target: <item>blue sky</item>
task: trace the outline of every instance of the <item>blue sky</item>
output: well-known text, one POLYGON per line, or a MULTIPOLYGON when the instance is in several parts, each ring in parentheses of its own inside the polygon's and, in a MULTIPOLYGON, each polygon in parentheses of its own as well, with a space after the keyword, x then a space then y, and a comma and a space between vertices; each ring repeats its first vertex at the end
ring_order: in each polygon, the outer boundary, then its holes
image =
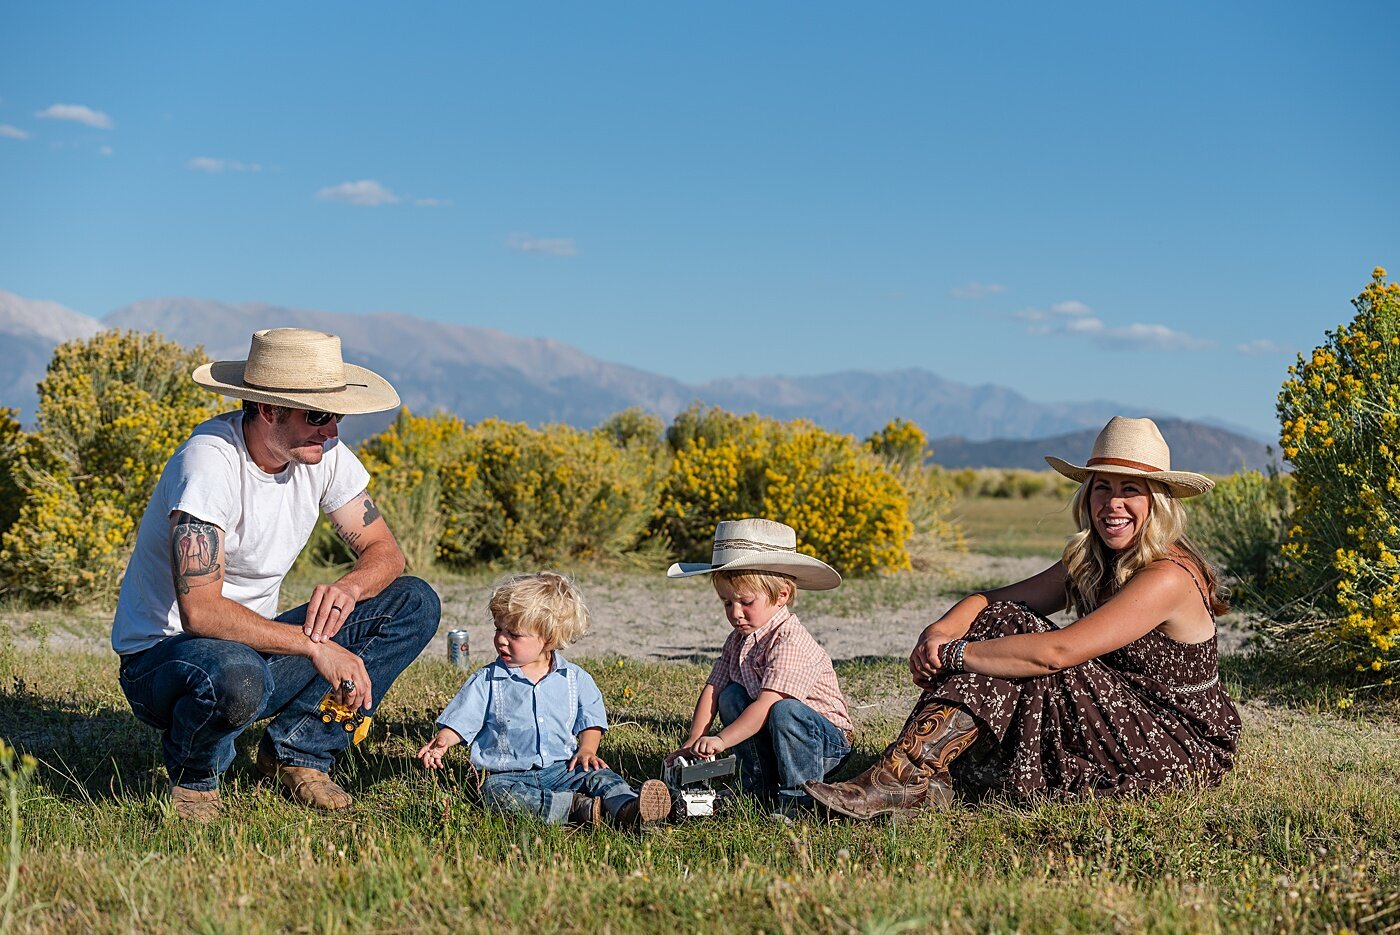
POLYGON ((137 299, 176 295, 358 312, 389 310, 561 340, 593 355, 693 381, 734 376, 922 367, 960 382, 1005 384, 1039 401, 1105 399, 1274 432, 1273 398, 1292 358, 1344 319, 1374 265, 1400 266, 1395 54, 1400 5, 1381 3, 777 4, 43 3, 0 7, 0 288, 99 317, 137 299))

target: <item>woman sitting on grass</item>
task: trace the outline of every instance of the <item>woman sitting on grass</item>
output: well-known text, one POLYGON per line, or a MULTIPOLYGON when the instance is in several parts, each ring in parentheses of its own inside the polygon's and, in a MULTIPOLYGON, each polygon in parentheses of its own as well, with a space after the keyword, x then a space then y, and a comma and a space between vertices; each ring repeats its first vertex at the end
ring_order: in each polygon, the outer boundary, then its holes
POLYGON ((1207 492, 1214 482, 1199 474, 1171 471, 1168 447, 1152 420, 1114 417, 1099 435, 1085 468, 1047 457, 1056 471, 1082 483, 1071 504, 1080 531, 1070 539, 1060 562, 1030 579, 965 598, 925 629, 909 660, 914 682, 925 690, 900 734, 871 768, 847 783, 807 783, 808 792, 831 811, 861 819, 951 801, 953 782, 972 791, 1000 791, 1020 796, 1135 792, 1166 786, 1214 785, 1231 768, 1241 725, 1236 709, 1220 683, 1214 617, 1227 609, 1212 569, 1185 534, 1185 512, 1178 500, 1207 492), (1044 617, 1071 606, 1080 617, 1061 630, 1044 617))

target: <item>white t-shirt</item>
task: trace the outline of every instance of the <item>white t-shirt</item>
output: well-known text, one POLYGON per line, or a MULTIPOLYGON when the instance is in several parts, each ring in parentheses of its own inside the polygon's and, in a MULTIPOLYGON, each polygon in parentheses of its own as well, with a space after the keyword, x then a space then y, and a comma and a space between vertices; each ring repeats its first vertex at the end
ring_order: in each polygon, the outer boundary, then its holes
POLYGON ((222 595, 265 617, 276 617, 280 584, 311 535, 320 512, 334 512, 368 487, 369 475, 352 451, 337 440, 329 443, 318 465, 291 463, 276 476, 262 471, 249 456, 242 432, 242 411, 222 414, 199 425, 167 462, 141 522, 134 551, 121 586, 112 632, 112 646, 120 655, 141 651, 182 630, 171 564, 170 515, 178 510, 222 528, 226 557, 222 595))

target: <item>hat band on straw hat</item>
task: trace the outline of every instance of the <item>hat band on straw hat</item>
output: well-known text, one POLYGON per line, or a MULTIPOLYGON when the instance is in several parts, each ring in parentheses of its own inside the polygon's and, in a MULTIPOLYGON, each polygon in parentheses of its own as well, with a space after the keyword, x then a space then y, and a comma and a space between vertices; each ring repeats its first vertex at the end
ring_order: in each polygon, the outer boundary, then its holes
POLYGON ((1126 459, 1103 457, 1095 457, 1087 460, 1087 466, 1107 465, 1131 468, 1152 473, 1162 473, 1164 469, 1145 463, 1126 459))
POLYGON ((771 543, 748 539, 728 539, 720 540, 716 539, 713 545, 713 551, 717 553, 728 550, 767 552, 796 552, 795 546, 784 546, 771 543))
POLYGON ((249 388, 270 392, 287 393, 291 392, 300 393, 336 393, 343 392, 351 386, 366 386, 366 384, 349 384, 343 383, 337 386, 323 387, 307 387, 275 386, 260 384, 249 381, 245 378, 242 384, 249 388))

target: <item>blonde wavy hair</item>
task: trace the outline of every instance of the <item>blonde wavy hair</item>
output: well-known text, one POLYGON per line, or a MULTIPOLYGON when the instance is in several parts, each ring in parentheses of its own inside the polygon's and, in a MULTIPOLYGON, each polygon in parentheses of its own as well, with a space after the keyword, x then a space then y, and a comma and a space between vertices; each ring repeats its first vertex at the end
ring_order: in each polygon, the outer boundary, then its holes
POLYGON ((1097 476, 1091 474, 1079 487, 1071 502, 1071 511, 1079 531, 1070 537, 1061 558, 1070 576, 1066 588, 1068 603, 1080 616, 1087 615, 1112 597, 1138 572, 1154 563, 1168 558, 1183 559, 1200 574, 1213 616, 1227 612, 1226 593, 1212 565, 1186 534, 1186 510, 1162 484, 1146 480, 1151 504, 1142 529, 1129 546, 1118 552, 1108 548, 1094 531, 1089 503, 1091 487, 1097 476))
POLYGON ((497 582, 488 603, 491 618, 497 626, 516 632, 540 637, 550 649, 567 647, 587 633, 590 617, 581 592, 568 577, 551 571, 537 573, 512 575, 497 582))

